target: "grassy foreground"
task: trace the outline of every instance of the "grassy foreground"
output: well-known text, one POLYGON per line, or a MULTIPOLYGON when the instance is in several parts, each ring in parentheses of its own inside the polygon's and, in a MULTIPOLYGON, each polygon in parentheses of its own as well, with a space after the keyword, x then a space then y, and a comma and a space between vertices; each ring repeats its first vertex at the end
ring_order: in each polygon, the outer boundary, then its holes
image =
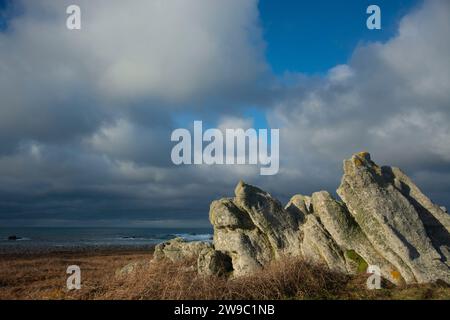
POLYGON ((123 277, 117 277, 114 271, 130 262, 151 259, 151 253, 147 251, 138 251, 104 252, 100 251, 89 253, 58 253, 20 256, 0 255, 0 299, 450 299, 450 287, 444 284, 415 285, 400 287, 394 287, 384 283, 382 290, 367 290, 365 286, 366 275, 350 276, 332 272, 325 268, 296 259, 286 259, 277 262, 250 276, 237 279, 228 279, 217 277, 206 277, 198 276, 188 260, 182 263, 171 263, 143 264, 130 275, 123 277), (82 290, 68 291, 65 287, 67 276, 65 272, 67 266, 73 264, 79 265, 82 271, 82 290))

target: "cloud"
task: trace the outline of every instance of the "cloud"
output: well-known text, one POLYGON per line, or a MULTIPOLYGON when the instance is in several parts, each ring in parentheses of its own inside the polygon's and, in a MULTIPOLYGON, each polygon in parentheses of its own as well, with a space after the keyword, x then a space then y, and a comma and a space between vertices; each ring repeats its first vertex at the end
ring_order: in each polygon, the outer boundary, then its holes
MULTIPOLYGON (((247 87, 263 75, 266 70, 263 54, 263 44, 258 23, 257 2, 253 0, 217 2, 198 0, 188 2, 180 0, 138 0, 125 4, 120 0, 77 1, 82 13, 82 31, 70 31, 65 28, 66 8, 72 1, 39 0, 35 1, 21 1, 24 14, 12 20, 8 31, 2 37, 2 45, 9 48, 1 60, 21 58, 20 67, 34 70, 30 76, 49 82, 48 87, 52 89, 59 81, 66 85, 81 81, 109 100, 120 98, 127 99, 150 98, 173 101, 184 101, 208 95, 223 94, 225 90, 235 90, 243 86, 247 87)), ((10 68, 17 71, 17 63, 10 68)))
POLYGON ((213 100, 232 100, 255 90, 254 83, 265 76, 267 70, 263 54, 264 45, 258 23, 257 4, 256 0, 216 2, 199 0, 188 3, 180 0, 138 0, 125 4, 121 1, 77 1, 82 11, 82 31, 70 31, 65 28, 66 7, 74 1, 61 1, 40 0, 36 1, 21 1, 16 5, 22 13, 11 18, 6 31, 0 33, 0 93, 4 107, 0 109, 1 137, 10 137, 2 145, 11 147, 20 139, 26 138, 44 140, 52 142, 79 138, 95 131, 104 121, 115 121, 119 113, 127 112, 132 113, 141 108, 152 111, 154 116, 187 105, 201 105, 213 100))
POLYGON ((148 214, 155 219, 175 215, 185 206, 191 206, 190 212, 198 207, 194 202, 199 198, 191 195, 192 201, 173 199, 186 197, 189 189, 201 193, 190 169, 183 175, 195 185, 179 186, 180 170, 175 170, 170 161, 170 132, 175 126, 174 118, 178 111, 207 108, 212 104, 225 106, 242 102, 259 90, 256 84, 268 75, 258 15, 257 0, 216 2, 201 0, 190 2, 175 0, 134 1, 125 4, 122 0, 76 1, 82 11, 82 31, 70 31, 65 28, 66 7, 74 1, 24 0, 8 4, 7 28, 0 30, 0 95, 2 99, 0 111, 0 170, 5 184, 1 188, 0 216, 10 219, 20 216, 31 218, 53 218, 67 214, 86 219, 105 215, 109 217, 126 213, 129 219, 134 215, 148 214))
MULTIPOLYGON (((285 159, 284 166, 297 173, 299 184, 307 183, 312 180, 325 182, 324 187, 333 189, 337 187, 341 173, 341 161, 360 149, 373 153, 374 160, 382 164, 398 165, 418 180, 425 190, 432 190, 432 184, 442 179, 437 176, 434 182, 424 179, 424 171, 431 175, 445 167, 448 171, 450 150, 447 146, 450 139, 450 48, 450 39, 446 34, 450 27, 450 4, 446 1, 426 1, 423 5, 403 18, 400 22, 397 35, 385 43, 369 43, 356 48, 348 64, 336 66, 320 81, 304 81, 283 100, 278 101, 268 118, 271 125, 283 127, 282 149, 287 152, 280 156, 285 159), (324 169, 319 173, 316 168, 324 169)), ((450 196, 447 192, 438 194, 432 191, 435 200, 448 205, 450 196)), ((441 177, 446 182, 447 177, 441 177)))
POLYGON ((74 221, 78 224, 182 225, 188 220, 204 226, 211 200, 231 195, 236 182, 241 178, 258 185, 285 201, 294 193, 310 193, 321 189, 336 190, 342 173, 341 161, 357 151, 369 150, 377 163, 397 165, 405 169, 435 201, 450 207, 450 125, 450 39, 447 34, 450 29, 450 4, 445 1, 427 1, 400 21, 398 33, 387 42, 362 44, 356 48, 349 62, 333 67, 324 77, 290 73, 280 80, 271 75, 265 57, 257 0, 207 1, 157 0, 151 1, 137 0, 126 4, 122 1, 77 1, 82 9, 82 31, 68 31, 65 27, 65 7, 73 1, 23 0, 15 4, 17 13, 10 16, 5 30, 0 31, 0 145, 0 222, 40 225, 56 225, 74 221), (203 120, 207 127, 229 128, 259 126, 245 110, 251 105, 273 128, 280 128, 280 173, 275 176, 260 176, 258 166, 174 166, 170 160, 170 132, 181 125, 189 128, 194 120, 203 120))

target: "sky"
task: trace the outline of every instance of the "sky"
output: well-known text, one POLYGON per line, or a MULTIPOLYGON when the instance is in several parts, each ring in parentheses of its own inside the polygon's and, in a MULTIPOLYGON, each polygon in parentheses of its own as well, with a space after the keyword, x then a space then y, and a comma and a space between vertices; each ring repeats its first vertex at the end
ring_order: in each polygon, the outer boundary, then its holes
POLYGON ((376 163, 401 167, 435 203, 450 207, 450 13, 450 2, 444 0, 318 1, 232 0, 227 1, 137 0, 130 2, 107 0, 20 0, 0 2, 0 226, 64 226, 209 227, 208 212, 212 200, 231 195, 239 179, 259 186, 285 202, 294 194, 337 189, 342 175, 342 160, 361 150, 368 150, 376 163), (260 176, 258 166, 176 166, 171 161, 171 132, 177 128, 191 128, 195 119, 212 128, 280 128, 280 170, 276 176, 260 176), (69 31, 65 26, 67 6, 75 3, 82 9, 82 30, 69 31), (368 30, 366 8, 371 3, 381 7, 382 30, 368 30))
POLYGON ((267 44, 266 57, 274 73, 278 75, 288 72, 297 72, 313 74, 323 74, 336 65, 347 62, 355 47, 360 43, 365 43, 371 41, 385 41, 396 34, 399 19, 420 2, 415 0, 400 0, 396 1, 384 0, 379 1, 361 0, 331 1, 327 0, 309 1, 301 1, 289 0, 280 5, 279 1, 269 0, 267 1, 260 1, 258 6, 264 38, 267 44), (367 17, 365 13, 367 8, 370 4, 378 4, 382 9, 382 30, 370 30, 365 27, 367 17))

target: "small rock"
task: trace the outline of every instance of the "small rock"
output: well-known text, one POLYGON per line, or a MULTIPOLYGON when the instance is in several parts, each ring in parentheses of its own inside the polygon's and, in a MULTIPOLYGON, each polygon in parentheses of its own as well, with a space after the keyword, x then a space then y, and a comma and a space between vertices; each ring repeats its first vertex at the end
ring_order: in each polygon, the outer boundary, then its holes
POLYGON ((212 244, 209 242, 196 241, 188 242, 183 239, 179 237, 159 244, 155 246, 154 256, 154 260, 158 261, 159 260, 168 259, 172 261, 172 262, 176 262, 191 258, 198 258, 201 251, 205 249, 209 249, 213 248, 212 244))
POLYGON ((138 268, 145 267, 149 266, 149 260, 139 260, 141 261, 136 261, 129 263, 123 267, 120 268, 116 270, 115 274, 116 278, 121 278, 129 275, 135 272, 138 268))

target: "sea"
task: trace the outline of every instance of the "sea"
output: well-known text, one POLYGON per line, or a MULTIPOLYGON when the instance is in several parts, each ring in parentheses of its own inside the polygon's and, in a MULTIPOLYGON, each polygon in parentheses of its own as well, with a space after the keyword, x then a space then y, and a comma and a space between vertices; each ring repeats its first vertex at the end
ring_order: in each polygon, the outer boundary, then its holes
POLYGON ((187 241, 212 241, 212 229, 206 228, 167 228, 71 228, 54 228, 30 227, 28 228, 0 228, 0 251, 18 251, 22 250, 29 251, 34 249, 41 250, 76 249, 103 248, 133 248, 149 246, 178 237, 184 238, 187 241))

